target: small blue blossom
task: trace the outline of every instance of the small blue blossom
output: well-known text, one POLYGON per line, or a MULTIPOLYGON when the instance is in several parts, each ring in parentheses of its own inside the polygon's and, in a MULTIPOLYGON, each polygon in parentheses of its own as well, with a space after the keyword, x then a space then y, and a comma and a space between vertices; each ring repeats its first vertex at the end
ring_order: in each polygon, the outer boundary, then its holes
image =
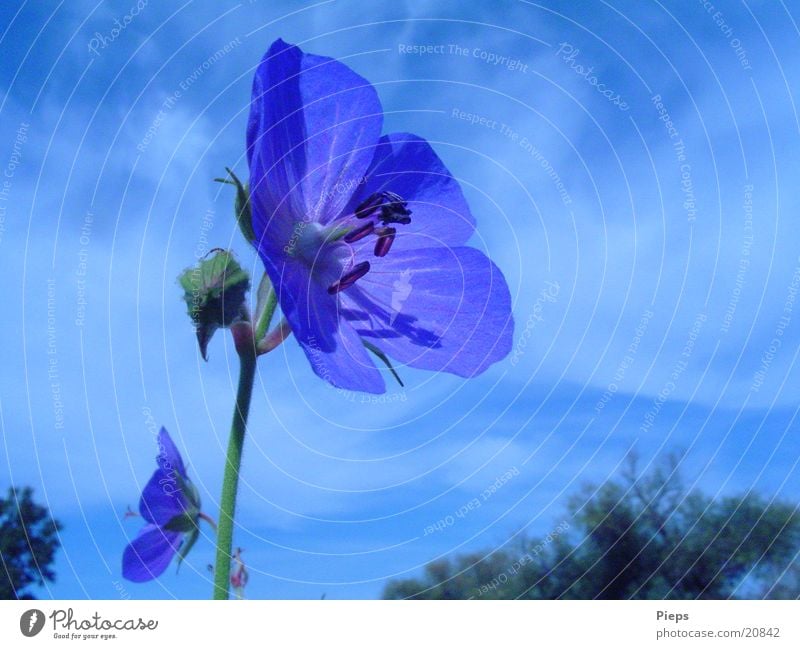
POLYGON ((181 456, 166 430, 162 427, 158 435, 159 451, 157 458, 158 467, 144 488, 139 502, 139 513, 147 523, 124 551, 122 565, 124 578, 134 582, 144 582, 156 578, 164 572, 176 554, 183 559, 199 536, 200 500, 196 489, 189 479, 181 456))

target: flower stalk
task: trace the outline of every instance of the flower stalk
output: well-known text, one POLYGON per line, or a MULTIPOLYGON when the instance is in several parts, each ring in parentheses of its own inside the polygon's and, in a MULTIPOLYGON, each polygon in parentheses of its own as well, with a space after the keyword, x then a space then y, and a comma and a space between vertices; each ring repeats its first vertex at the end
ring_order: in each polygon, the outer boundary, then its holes
POLYGON ((232 555, 233 526, 243 447, 256 370, 257 352, 251 324, 243 321, 231 327, 240 364, 239 380, 228 446, 220 503, 220 515, 218 524, 213 599, 220 600, 229 599, 229 590, 232 555))

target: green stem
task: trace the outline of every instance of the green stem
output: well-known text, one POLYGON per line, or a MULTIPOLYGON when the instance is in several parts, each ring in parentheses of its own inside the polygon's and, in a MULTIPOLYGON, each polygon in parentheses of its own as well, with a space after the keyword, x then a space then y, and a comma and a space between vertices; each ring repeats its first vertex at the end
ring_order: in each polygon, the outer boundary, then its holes
MULTIPOLYGON (((259 316, 256 324, 256 328, 254 336, 256 344, 263 339, 271 322, 277 307, 277 297, 273 287, 270 285, 266 296, 263 310, 259 316)), ((268 281, 266 274, 265 275, 266 281, 268 281)))
POLYGON ((250 341, 237 346, 240 360, 240 370, 236 401, 228 447, 221 497, 217 539, 216 561, 214 573, 214 599, 228 599, 232 554, 233 526, 241 460, 247 420, 254 383, 256 364, 256 353, 250 332, 250 341))

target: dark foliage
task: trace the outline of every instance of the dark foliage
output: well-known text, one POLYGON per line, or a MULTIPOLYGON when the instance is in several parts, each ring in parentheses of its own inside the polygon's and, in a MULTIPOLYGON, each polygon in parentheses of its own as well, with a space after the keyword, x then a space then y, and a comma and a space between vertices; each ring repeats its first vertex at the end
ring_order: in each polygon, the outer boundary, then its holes
POLYGON ((48 509, 34 502, 31 488, 16 489, 12 487, 8 491, 7 498, 0 498, 0 599, 32 599, 33 595, 28 588, 34 585, 43 586, 46 581, 54 581, 55 575, 52 566, 55 553, 59 547, 58 532, 61 528, 60 524, 53 519, 48 509))
POLYGON ((588 486, 569 501, 570 515, 543 539, 518 538, 500 549, 457 556, 429 564, 421 578, 389 582, 383 595, 388 599, 513 599, 580 599, 797 598, 800 594, 800 571, 794 561, 800 547, 800 516, 794 503, 767 500, 751 492, 739 496, 716 498, 684 488, 677 472, 674 457, 644 476, 637 475, 634 460, 621 477, 597 487, 588 486))

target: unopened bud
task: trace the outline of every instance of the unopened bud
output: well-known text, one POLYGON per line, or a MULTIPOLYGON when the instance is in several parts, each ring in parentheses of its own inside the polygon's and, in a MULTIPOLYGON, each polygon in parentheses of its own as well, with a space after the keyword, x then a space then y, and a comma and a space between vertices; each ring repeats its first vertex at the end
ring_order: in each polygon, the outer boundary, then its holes
POLYGON ((198 341, 203 358, 207 360, 207 346, 215 331, 219 328, 229 327, 246 317, 245 298, 250 285, 249 277, 230 253, 223 250, 216 250, 213 255, 201 261, 197 266, 185 270, 178 279, 184 291, 184 299, 188 308, 188 313, 195 326, 198 341))

